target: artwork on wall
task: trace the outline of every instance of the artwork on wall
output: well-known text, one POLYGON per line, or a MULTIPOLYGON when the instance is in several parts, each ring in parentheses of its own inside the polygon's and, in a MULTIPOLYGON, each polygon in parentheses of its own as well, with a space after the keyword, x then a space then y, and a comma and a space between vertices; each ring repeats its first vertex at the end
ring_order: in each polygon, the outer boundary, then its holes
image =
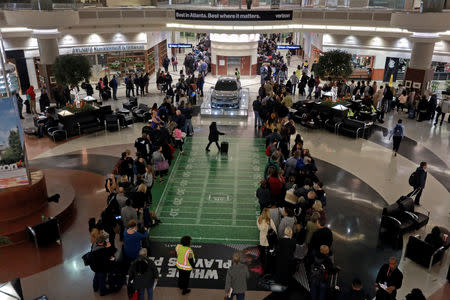
POLYGON ((405 87, 407 88, 411 88, 412 82, 413 81, 407 80, 405 82, 405 87))
POLYGON ((420 89, 421 87, 421 83, 419 82, 414 82, 413 84, 413 88, 416 89, 420 89))

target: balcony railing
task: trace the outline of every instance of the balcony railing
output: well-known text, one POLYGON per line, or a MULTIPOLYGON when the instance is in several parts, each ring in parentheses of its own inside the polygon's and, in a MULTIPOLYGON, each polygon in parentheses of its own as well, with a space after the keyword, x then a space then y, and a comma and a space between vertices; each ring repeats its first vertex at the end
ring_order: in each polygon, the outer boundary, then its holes
MULTIPOLYGON (((27 9, 40 10, 67 9, 75 9, 94 6, 99 7, 136 7, 141 6, 182 7, 194 6, 192 7, 207 6, 212 6, 222 8, 236 8, 241 6, 243 10, 246 9, 245 2, 240 5, 240 0, 4 0, 0 2, 0 9, 15 10, 27 9)), ((405 6, 405 0, 279 0, 280 8, 297 8, 301 7, 316 8, 370 8, 402 10, 405 6)), ((258 7, 266 9, 271 6, 273 0, 259 0, 258 7)), ((254 4, 257 1, 253 0, 254 4)))

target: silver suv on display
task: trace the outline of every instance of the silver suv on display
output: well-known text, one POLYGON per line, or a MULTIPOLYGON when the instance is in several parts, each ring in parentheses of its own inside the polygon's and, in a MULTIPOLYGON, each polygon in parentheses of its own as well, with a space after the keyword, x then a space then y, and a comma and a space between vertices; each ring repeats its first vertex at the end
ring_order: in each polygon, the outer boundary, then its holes
POLYGON ((235 77, 229 76, 219 77, 217 82, 211 95, 211 108, 239 108, 241 97, 241 88, 240 84, 235 77))

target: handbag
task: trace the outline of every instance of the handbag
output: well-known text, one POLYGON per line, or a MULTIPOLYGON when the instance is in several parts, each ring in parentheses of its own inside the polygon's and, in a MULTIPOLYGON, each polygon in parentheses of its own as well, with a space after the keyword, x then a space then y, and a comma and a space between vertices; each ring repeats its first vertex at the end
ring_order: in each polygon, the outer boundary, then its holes
POLYGON ((160 161, 156 162, 155 166, 157 171, 162 171, 167 170, 169 169, 169 165, 167 160, 163 160, 165 161, 160 161))

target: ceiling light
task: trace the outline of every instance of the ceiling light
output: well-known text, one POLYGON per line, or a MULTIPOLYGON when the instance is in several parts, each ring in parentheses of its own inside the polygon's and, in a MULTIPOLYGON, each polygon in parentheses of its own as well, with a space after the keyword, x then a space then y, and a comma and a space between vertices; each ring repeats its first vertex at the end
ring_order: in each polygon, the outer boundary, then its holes
POLYGON ((324 25, 308 25, 304 24, 303 27, 305 29, 326 29, 326 26, 324 25))
POLYGON ((375 31, 375 27, 371 27, 357 26, 351 26, 351 30, 356 31, 375 31))

